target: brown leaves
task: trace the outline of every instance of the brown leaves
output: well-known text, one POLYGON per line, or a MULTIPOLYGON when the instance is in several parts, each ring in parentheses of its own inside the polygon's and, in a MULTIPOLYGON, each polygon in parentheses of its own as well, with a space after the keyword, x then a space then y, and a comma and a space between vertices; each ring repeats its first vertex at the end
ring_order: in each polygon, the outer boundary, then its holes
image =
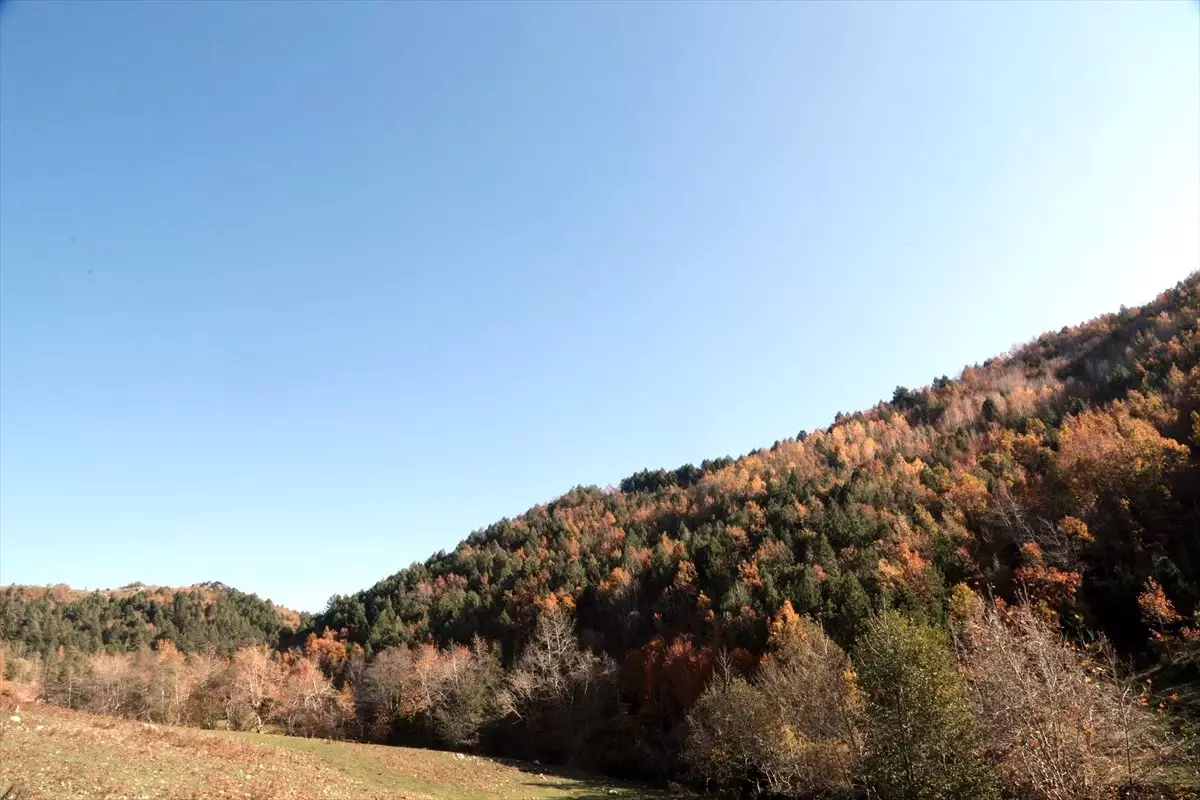
POLYGON ((1182 619, 1158 582, 1151 577, 1146 583, 1144 590, 1137 596, 1138 604, 1141 610, 1142 618, 1149 627, 1159 630, 1178 622, 1182 619))
POLYGON ((954 481, 947 493, 947 499, 958 509, 968 514, 980 514, 988 507, 989 495, 986 483, 974 474, 964 470, 957 470, 953 476, 954 481))
POLYGON ((1101 500, 1135 499, 1159 488, 1166 475, 1182 467, 1188 458, 1188 448, 1173 440, 1162 436, 1150 422, 1132 416, 1126 404, 1116 401, 1109 409, 1089 410, 1065 420, 1060 431, 1056 468, 1072 513, 1086 517, 1101 500))

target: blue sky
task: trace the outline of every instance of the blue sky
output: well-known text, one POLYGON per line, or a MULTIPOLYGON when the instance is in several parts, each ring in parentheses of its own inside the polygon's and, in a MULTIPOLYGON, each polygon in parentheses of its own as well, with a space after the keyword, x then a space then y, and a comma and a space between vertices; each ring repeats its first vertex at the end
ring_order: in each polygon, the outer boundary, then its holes
POLYGON ((614 484, 635 470, 745 452, 888 397, 897 384, 922 385, 1048 330, 1149 298, 1200 266, 1200 28, 1196 4, 632 4, 63 3, 9 4, 0 10, 0 581, 88 586, 220 580, 295 607, 317 611, 332 593, 358 590, 490 522, 582 484, 614 484))

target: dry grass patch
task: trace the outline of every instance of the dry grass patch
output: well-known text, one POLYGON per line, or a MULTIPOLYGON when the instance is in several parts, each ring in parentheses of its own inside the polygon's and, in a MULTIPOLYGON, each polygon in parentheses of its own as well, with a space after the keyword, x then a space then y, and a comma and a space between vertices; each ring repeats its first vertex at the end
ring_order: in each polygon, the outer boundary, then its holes
POLYGON ((69 800, 97 798, 108 800, 207 800, 211 798, 240 798, 247 800, 483 800, 493 798, 544 800, 591 800, 652 797, 657 794, 642 787, 548 771, 534 765, 523 765, 452 753, 268 735, 206 731, 145 724, 42 705, 17 707, 10 698, 0 703, 0 794, 13 785, 20 800, 69 800))

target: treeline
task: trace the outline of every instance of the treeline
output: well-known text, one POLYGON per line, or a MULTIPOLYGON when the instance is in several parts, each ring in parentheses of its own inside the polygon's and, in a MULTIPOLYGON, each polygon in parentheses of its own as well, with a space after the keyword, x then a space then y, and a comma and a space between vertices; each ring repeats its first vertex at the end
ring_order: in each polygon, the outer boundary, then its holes
POLYGON ((47 655, 16 645, 0 643, 0 673, 27 693, 31 686, 38 700, 100 714, 123 716, 150 722, 208 728, 221 726, 237 730, 261 729, 268 722, 288 733, 332 737, 352 736, 353 700, 348 688, 338 693, 313 658, 260 645, 244 647, 226 659, 199 652, 184 654, 168 640, 159 639, 153 648, 131 653, 85 653, 64 649, 47 655))
POLYGON ((40 653, 53 653, 61 648, 86 653, 101 652, 116 653, 141 650, 166 640, 182 651, 228 655, 247 645, 264 644, 274 647, 289 644, 296 628, 308 622, 299 615, 256 597, 214 582, 181 589, 133 585, 119 590, 81 592, 62 587, 7 586, 0 590, 0 639, 40 653))
MULTIPOLYGON (((985 601, 962 584, 952 592, 948 630, 918 623, 892 610, 869 618, 851 654, 840 648, 814 619, 799 616, 787 601, 770 622, 766 651, 760 659, 744 650, 678 650, 670 658, 674 689, 692 692, 673 763, 655 763, 661 772, 723 794, 791 798, 893 798, 906 800, 1007 797, 1082 800, 1121 796, 1183 797, 1197 788, 1187 777, 1188 755, 1149 688, 1124 678, 1105 646, 1080 647, 1064 639, 1046 608, 985 601)), ((585 647, 566 611, 542 613, 533 636, 506 670, 497 647, 477 638, 469 647, 425 644, 384 648, 372 658, 328 634, 281 653, 262 646, 244 648, 225 661, 203 654, 185 655, 164 639, 155 650, 129 654, 29 654, 0 649, 0 670, 11 680, 39 683, 44 700, 80 709, 163 723, 256 730, 269 726, 297 735, 412 743, 577 764, 612 771, 664 753, 639 753, 639 722, 624 699, 629 691, 618 663, 585 647)), ((1146 614, 1154 615, 1160 598, 1146 597, 1146 614)))

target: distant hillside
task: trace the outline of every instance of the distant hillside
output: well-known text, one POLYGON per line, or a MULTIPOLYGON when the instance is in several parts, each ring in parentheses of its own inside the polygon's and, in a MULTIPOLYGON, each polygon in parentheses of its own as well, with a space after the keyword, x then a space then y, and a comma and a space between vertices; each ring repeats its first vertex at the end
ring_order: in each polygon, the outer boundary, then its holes
POLYGON ((183 587, 160 587, 134 583, 116 589, 78 590, 61 584, 47 587, 12 585, 0 588, 0 639, 45 653, 63 647, 89 652, 138 650, 162 639, 172 640, 184 652, 209 651, 226 654, 243 646, 263 643, 275 646, 285 643, 293 632, 307 622, 299 613, 215 582, 209 582, 183 587))
MULTIPOLYGON (((584 487, 471 534, 451 552, 437 554, 351 596, 335 596, 313 627, 330 627, 372 650, 410 641, 466 642, 476 633, 503 642, 508 657, 528 634, 540 608, 571 607, 585 641, 630 663, 643 663, 671 641, 762 650, 769 618, 787 599, 798 612, 817 616, 840 643, 850 644, 872 611, 893 607, 936 623, 944 619, 948 589, 961 581, 1010 599, 1022 592, 1059 616, 1068 630, 1102 630, 1127 652, 1149 657, 1155 641, 1169 637, 1195 613, 1200 596, 1200 332, 1200 277, 1193 275, 1149 304, 1067 327, 919 389, 897 388, 889 401, 742 456, 637 473, 613 488, 584 487), (1172 630, 1152 630, 1139 599, 1149 591, 1170 604, 1172 630)), ((911 347, 920 348, 922 337, 946 335, 932 314, 928 330, 911 333, 911 347)))

